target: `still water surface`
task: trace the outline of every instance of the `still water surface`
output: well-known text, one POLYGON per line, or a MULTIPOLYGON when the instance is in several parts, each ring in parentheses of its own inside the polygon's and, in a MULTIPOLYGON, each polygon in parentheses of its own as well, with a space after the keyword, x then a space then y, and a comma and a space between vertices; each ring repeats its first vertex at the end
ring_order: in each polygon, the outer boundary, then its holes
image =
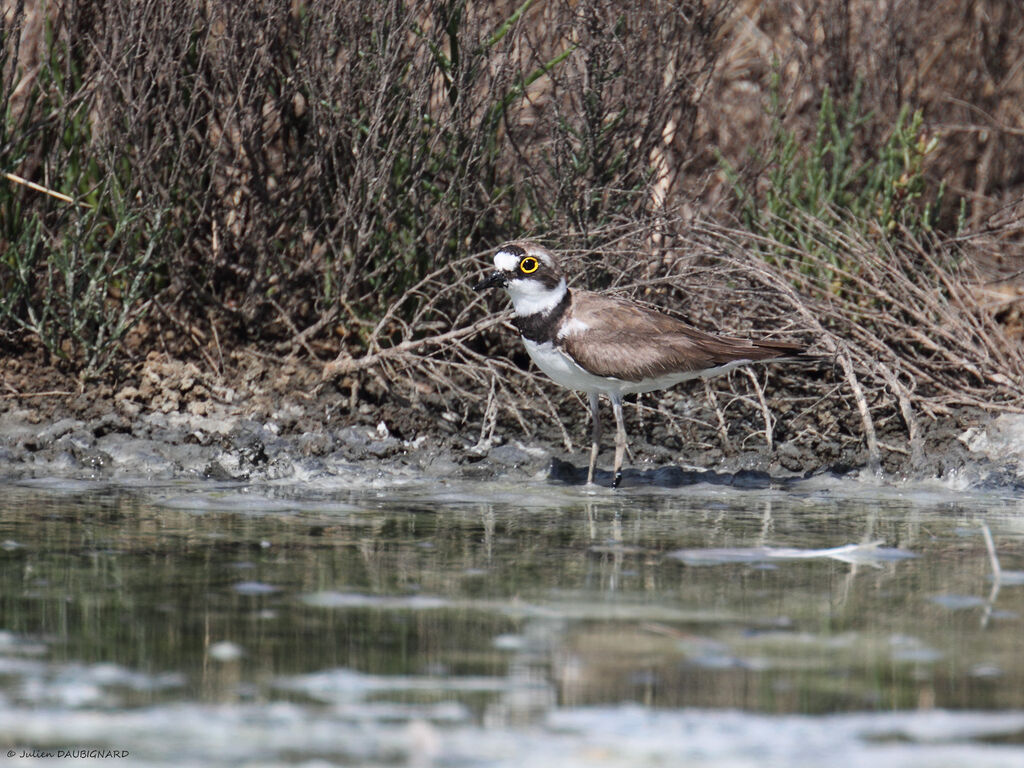
POLYGON ((415 483, 382 487, 191 484, 138 487, 40 482, 0 486, 0 746, 16 765, 133 765, 694 766, 1024 766, 1024 501, 1009 492, 956 493, 941 487, 892 488, 845 481, 816 481, 783 490, 747 490, 705 485, 679 489, 589 490, 537 481, 526 484, 415 483))

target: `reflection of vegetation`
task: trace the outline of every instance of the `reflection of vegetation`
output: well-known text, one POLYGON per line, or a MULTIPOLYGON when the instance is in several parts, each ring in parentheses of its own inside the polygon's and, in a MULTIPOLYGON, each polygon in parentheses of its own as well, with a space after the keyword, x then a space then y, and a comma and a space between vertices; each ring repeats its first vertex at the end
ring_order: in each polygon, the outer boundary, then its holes
MULTIPOLYGON (((1007 676, 987 694, 962 685, 962 657, 983 640, 987 649, 1017 646, 1012 626, 996 623, 983 638, 975 618, 922 605, 921 592, 967 593, 988 575, 985 553, 955 569, 942 568, 942 558, 923 558, 876 570, 858 570, 839 563, 789 563, 770 571, 745 565, 689 568, 656 555, 681 547, 750 545, 763 538, 763 520, 740 498, 709 518, 700 501, 684 508, 668 498, 626 507, 614 503, 523 511, 519 506, 442 505, 416 511, 414 502, 373 500, 373 510, 262 515, 153 509, 126 496, 90 496, 53 501, 28 491, 5 495, 0 536, 23 544, 2 554, 0 601, 4 630, 47 641, 51 660, 111 661, 144 672, 184 671, 187 688, 133 693, 133 699, 234 696, 238 680, 266 683, 275 676, 342 668, 378 675, 510 675, 512 659, 527 663, 574 705, 645 699, 658 706, 726 706, 768 711, 822 712, 874 706, 914 707, 923 684, 931 688, 939 706, 1022 706, 1016 663, 996 655, 1007 676), (318 592, 441 597, 450 605, 423 609, 390 605, 324 608, 304 603, 302 596, 318 592), (205 651, 225 639, 244 648, 239 678, 225 678, 205 651), (920 646, 948 653, 924 682, 915 664, 894 662, 893 653, 920 646), (510 633, 526 637, 525 658, 495 646, 493 639, 510 633), (280 587, 279 592, 253 595, 234 590, 241 581, 280 587), (570 657, 578 674, 562 683, 559 664, 570 657), (767 669, 744 666, 749 659, 767 660, 767 669)), ((830 525, 808 534, 807 520, 835 519, 836 509, 774 505, 772 515, 779 529, 799 529, 801 545, 835 544, 830 525)), ((872 533, 894 542, 914 537, 901 515, 890 515, 872 533)), ((929 533, 938 543, 954 539, 955 519, 935 518, 929 533)), ((394 691, 387 696, 422 701, 425 693, 394 691)), ((487 707, 487 695, 468 694, 468 705, 487 707)), ((1014 610, 1013 594, 1000 607, 1014 610)))

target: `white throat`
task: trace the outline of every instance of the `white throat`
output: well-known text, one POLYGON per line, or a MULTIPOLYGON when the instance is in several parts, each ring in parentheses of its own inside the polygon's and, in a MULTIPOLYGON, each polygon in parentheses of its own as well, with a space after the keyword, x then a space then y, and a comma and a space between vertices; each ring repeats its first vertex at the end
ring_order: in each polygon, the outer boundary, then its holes
POLYGON ((562 278, 554 288, 547 288, 538 281, 526 279, 511 280, 506 288, 514 306, 515 314, 520 317, 524 317, 538 313, 546 314, 556 307, 563 299, 567 290, 566 280, 562 278))

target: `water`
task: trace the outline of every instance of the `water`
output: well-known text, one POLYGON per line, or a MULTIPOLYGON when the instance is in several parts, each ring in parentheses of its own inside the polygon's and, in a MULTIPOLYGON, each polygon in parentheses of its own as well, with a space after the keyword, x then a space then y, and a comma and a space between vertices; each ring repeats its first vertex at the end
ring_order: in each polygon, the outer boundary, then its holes
POLYGON ((0 742, 14 764, 457 766, 1024 766, 1024 501, 1006 492, 962 493, 940 486, 897 487, 823 480, 779 490, 700 485, 677 489, 593 490, 548 483, 429 483, 350 488, 337 478, 326 484, 102 486, 63 480, 0 487, 0 742))

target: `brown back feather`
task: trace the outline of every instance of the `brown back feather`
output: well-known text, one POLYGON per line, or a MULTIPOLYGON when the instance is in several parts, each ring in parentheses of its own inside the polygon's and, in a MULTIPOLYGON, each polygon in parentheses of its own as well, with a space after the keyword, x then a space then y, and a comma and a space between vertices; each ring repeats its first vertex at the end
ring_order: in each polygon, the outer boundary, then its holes
POLYGON ((592 328, 572 333, 558 340, 559 345, 583 368, 594 375, 611 376, 631 381, 673 373, 697 371, 743 360, 756 361, 799 355, 803 349, 799 345, 775 341, 753 341, 705 333, 669 316, 621 299, 585 291, 573 290, 571 312, 575 319, 587 324, 592 328))

